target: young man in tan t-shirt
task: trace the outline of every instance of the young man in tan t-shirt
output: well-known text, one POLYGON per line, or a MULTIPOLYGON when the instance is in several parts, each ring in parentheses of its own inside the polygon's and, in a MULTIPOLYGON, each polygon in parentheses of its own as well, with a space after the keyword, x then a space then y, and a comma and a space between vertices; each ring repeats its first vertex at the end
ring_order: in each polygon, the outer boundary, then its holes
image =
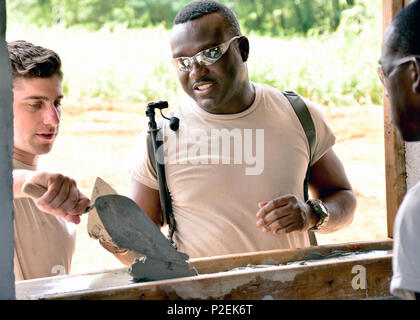
POLYGON ((16 281, 64 274, 70 273, 71 261, 75 246, 76 234, 72 225, 80 222, 80 216, 91 201, 79 191, 74 180, 61 174, 37 171, 37 165, 39 156, 50 151, 58 134, 61 114, 62 82, 61 60, 57 54, 51 50, 20 40, 8 43, 8 47, 12 70, 13 82, 14 143, 13 164, 13 186, 15 217, 15 239, 14 272, 16 281), (45 186, 47 190, 43 196, 34 201, 21 192, 24 182, 29 182, 45 186))

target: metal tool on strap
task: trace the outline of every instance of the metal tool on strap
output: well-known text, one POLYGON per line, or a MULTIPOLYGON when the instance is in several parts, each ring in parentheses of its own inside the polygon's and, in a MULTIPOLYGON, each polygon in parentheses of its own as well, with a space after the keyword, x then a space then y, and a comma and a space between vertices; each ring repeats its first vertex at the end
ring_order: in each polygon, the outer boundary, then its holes
POLYGON ((164 149, 161 147, 163 143, 163 136, 158 140, 158 134, 162 127, 158 127, 155 117, 155 109, 159 109, 162 117, 170 121, 170 128, 175 132, 179 127, 179 119, 175 117, 169 119, 162 115, 162 109, 168 108, 168 103, 165 101, 161 101, 157 102, 152 102, 147 105, 146 115, 149 119, 148 149, 151 162, 156 172, 159 186, 159 190, 161 209, 161 226, 165 226, 167 224, 169 227, 168 239, 176 249, 176 244, 173 239, 173 235, 176 227, 176 223, 172 208, 172 199, 167 185, 164 164, 164 149))

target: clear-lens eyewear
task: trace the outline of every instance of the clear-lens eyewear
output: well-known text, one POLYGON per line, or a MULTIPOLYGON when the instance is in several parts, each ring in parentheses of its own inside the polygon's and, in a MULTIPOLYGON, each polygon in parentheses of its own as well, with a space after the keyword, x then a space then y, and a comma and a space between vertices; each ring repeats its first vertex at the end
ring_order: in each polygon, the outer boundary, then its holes
POLYGON ((191 57, 179 57, 172 60, 173 63, 176 69, 182 71, 187 71, 185 72, 191 71, 194 63, 195 62, 202 66, 208 66, 213 64, 219 60, 226 52, 229 48, 230 44, 235 40, 242 36, 235 36, 229 40, 217 46, 207 49, 203 50, 199 52, 195 55, 191 57))
POLYGON ((388 75, 385 74, 381 65, 381 63, 379 66, 377 71, 378 73, 379 78, 384 86, 386 86, 386 79, 389 74, 394 69, 404 64, 415 60, 416 59, 420 59, 420 56, 418 55, 410 55, 412 56, 407 56, 399 59, 394 62, 391 66, 388 75))

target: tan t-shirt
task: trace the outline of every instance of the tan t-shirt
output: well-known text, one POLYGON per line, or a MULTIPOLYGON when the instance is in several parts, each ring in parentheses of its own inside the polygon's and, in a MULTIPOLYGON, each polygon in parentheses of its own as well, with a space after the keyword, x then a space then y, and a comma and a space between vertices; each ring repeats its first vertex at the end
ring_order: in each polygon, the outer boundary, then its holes
MULTIPOLYGON (((281 92, 264 84, 254 84, 256 89, 256 98, 251 107, 241 113, 225 115, 211 114, 203 110, 190 98, 171 113, 180 119, 180 129, 174 134, 169 128, 169 121, 164 121, 165 147, 165 169, 168 186, 172 197, 173 209, 177 227, 174 237, 180 251, 188 254, 190 258, 267 250, 303 247, 309 246, 308 232, 295 232, 284 235, 274 235, 270 233, 263 233, 256 225, 256 215, 259 202, 268 201, 285 194, 294 194, 303 199, 303 184, 309 159, 309 147, 305 133, 291 105, 281 92)), ((140 136, 135 155, 136 161, 133 165, 132 177, 139 182, 151 188, 158 189, 158 184, 147 153, 146 140, 147 129, 140 136)), ((317 107, 309 107, 316 129, 316 139, 312 153, 312 164, 320 159, 335 143, 335 137, 330 128, 325 117, 317 107)))
MULTIPOLYGON (((15 217, 14 221, 15 235, 14 265, 15 281, 25 280, 52 276, 68 274, 70 270, 72 258, 75 248, 76 235, 75 228, 64 220, 58 217, 43 212, 38 209, 32 199, 28 198, 19 198, 14 200, 14 211, 15 217)), ((29 166, 14 159, 13 164, 14 169, 36 170, 36 166, 29 166)))

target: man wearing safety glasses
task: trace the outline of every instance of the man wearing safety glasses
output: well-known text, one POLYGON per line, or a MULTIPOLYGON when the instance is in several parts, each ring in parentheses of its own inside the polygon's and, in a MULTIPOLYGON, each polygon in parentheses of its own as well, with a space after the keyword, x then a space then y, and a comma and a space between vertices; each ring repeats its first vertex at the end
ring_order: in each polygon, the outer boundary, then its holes
MULTIPOLYGON (((386 94, 390 101, 392 122, 396 127, 402 138, 406 141, 420 141, 420 1, 416 0, 400 12, 393 20, 391 24, 385 31, 380 61, 379 76, 383 83, 386 94)), ((393 267, 393 276, 391 282, 391 293, 397 296, 409 299, 420 298, 420 237, 418 233, 420 226, 420 181, 414 186, 409 189, 398 211, 394 226, 393 267)))
MULTIPOLYGON (((313 229, 325 233, 333 232, 347 225, 352 221, 356 200, 341 163, 331 148, 335 142, 335 138, 319 108, 306 101, 316 127, 316 143, 311 155, 305 133, 289 102, 282 93, 269 86, 250 82, 247 67, 249 41, 241 32, 238 22, 231 10, 216 1, 203 0, 192 2, 180 10, 175 20, 170 41, 174 63, 181 86, 189 97, 172 112, 180 119, 180 128, 175 134, 171 132, 166 123, 162 124, 165 135, 173 134, 177 139, 175 143, 170 139, 166 142, 169 158, 175 156, 176 161, 165 163, 166 177, 171 195, 176 225, 174 238, 179 250, 186 253, 192 258, 245 252, 309 246, 308 230, 313 229), (312 160, 312 173, 309 183, 312 196, 324 207, 329 219, 317 215, 312 206, 304 201, 303 182, 310 157, 312 160), (247 152, 253 154, 255 162, 262 161, 261 170, 246 171, 250 158, 246 156, 247 152)), ((147 153, 147 148, 143 146, 144 151, 132 173, 132 199, 160 226, 160 210, 158 184, 147 153)))

